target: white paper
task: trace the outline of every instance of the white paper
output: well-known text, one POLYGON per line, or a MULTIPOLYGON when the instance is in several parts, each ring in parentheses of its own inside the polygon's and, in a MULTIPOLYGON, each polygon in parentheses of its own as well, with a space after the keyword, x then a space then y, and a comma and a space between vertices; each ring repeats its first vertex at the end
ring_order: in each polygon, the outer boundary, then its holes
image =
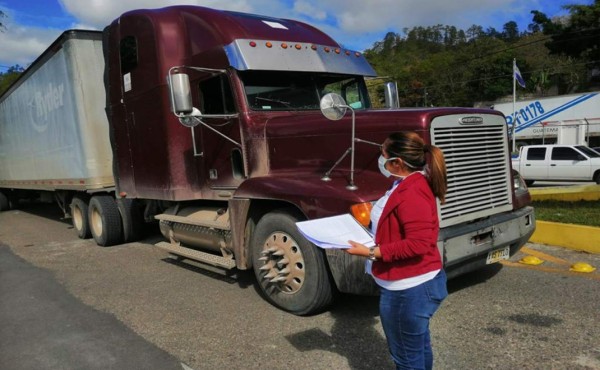
POLYGON ((298 229, 309 241, 322 248, 342 248, 340 249, 351 248, 347 240, 351 240, 369 246, 375 245, 372 235, 355 219, 349 214, 298 222, 296 224, 298 229))

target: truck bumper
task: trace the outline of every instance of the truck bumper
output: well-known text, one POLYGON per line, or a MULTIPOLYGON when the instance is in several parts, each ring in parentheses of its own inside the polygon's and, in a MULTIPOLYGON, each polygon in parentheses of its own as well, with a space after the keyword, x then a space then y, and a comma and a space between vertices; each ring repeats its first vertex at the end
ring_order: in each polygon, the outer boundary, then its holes
MULTIPOLYGON (((529 239, 535 230, 535 217, 533 207, 528 206, 515 211, 494 215, 472 223, 453 226, 440 230, 438 245, 444 262, 444 267, 449 278, 473 271, 486 265, 488 253, 507 247, 510 249, 510 256, 514 255, 529 239)), ((371 276, 365 273, 365 258, 350 255, 341 250, 333 249, 325 249, 326 254, 332 276, 339 291, 345 293, 364 295, 374 295, 378 294, 378 288, 371 276)))
POLYGON ((448 276, 450 278, 484 267, 487 263, 487 257, 490 252, 508 247, 510 248, 510 256, 514 255, 529 239, 535 230, 535 216, 533 207, 527 206, 512 212, 495 215, 467 225, 457 225, 441 230, 438 246, 443 257, 445 269, 448 276))

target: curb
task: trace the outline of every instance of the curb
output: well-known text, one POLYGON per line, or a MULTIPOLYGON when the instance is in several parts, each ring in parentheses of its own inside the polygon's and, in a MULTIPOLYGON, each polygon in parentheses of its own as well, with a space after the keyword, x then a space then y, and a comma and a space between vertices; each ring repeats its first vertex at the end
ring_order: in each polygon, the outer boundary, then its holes
POLYGON ((585 200, 589 201, 600 200, 600 185, 583 185, 579 186, 575 186, 553 187, 536 189, 534 188, 528 188, 533 201, 548 200, 573 201, 585 200))
MULTIPOLYGON (((567 224, 545 221, 536 220, 536 230, 530 238, 530 242, 557 246, 580 251, 584 251, 589 253, 600 254, 600 227, 595 227, 572 224, 567 224)), ((547 200, 570 201, 582 201, 580 200, 593 201, 600 200, 600 185, 582 185, 580 186, 567 186, 538 189, 529 189, 530 194, 533 201, 547 200)))
POLYGON ((536 220, 536 229, 529 241, 535 243, 553 245, 580 251, 584 251, 589 253, 600 254, 600 228, 573 224, 567 224, 545 221, 536 220))

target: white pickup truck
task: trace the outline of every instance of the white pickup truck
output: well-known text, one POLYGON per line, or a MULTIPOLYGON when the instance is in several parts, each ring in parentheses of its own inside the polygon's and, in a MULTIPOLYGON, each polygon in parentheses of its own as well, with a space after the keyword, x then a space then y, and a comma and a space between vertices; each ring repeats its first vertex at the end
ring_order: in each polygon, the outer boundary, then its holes
POLYGON ((525 181, 527 185, 531 185, 535 181, 594 181, 600 185, 600 153, 586 146, 580 145, 533 145, 529 146, 524 146, 520 148, 518 157, 512 159, 513 170, 517 170, 525 181))

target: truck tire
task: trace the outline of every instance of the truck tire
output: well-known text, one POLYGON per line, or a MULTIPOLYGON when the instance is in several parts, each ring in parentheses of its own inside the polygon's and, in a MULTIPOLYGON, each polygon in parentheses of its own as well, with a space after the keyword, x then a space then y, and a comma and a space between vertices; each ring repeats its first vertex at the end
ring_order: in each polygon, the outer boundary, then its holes
POLYGON ((88 217, 92 235, 96 243, 101 246, 109 246, 122 243, 122 224, 121 217, 115 199, 108 195, 94 195, 89 204, 88 217))
POLYGON ((596 184, 600 185, 600 171, 598 171, 594 176, 594 177, 593 181, 594 180, 596 184))
POLYGON ((128 243, 137 241, 141 239, 143 231, 143 218, 142 211, 137 200, 126 198, 121 198, 116 200, 117 206, 122 220, 123 238, 123 242, 128 243))
POLYGON ((4 193, 0 192, 0 212, 9 210, 10 209, 9 204, 9 200, 7 196, 4 193))
POLYGON ((73 226, 76 231, 79 238, 82 239, 86 239, 90 238, 91 234, 88 213, 88 204, 86 199, 79 195, 75 195, 72 200, 70 205, 72 222, 73 226))
POLYGON ((269 302, 282 309, 297 315, 305 315, 317 313, 325 309, 333 300, 334 288, 326 267, 325 258, 321 250, 305 239, 298 231, 295 224, 299 219, 284 211, 274 211, 262 217, 256 226, 251 244, 252 252, 252 259, 255 275, 262 292, 269 302))

